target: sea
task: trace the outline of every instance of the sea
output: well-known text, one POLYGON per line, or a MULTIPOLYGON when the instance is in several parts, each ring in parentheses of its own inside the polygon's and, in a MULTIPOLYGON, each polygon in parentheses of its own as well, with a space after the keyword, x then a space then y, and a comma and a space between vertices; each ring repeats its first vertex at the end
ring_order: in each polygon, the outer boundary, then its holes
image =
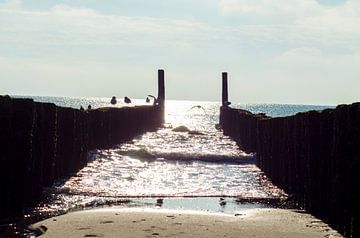
MULTIPOLYGON (((116 145, 109 149, 90 151, 88 155, 88 165, 70 177, 59 180, 50 188, 46 188, 43 201, 37 206, 29 210, 27 216, 40 217, 50 217, 71 211, 99 207, 117 206, 124 207, 148 207, 158 209, 172 209, 195 210, 211 212, 236 213, 242 210, 257 207, 266 207, 266 204, 253 201, 265 201, 278 198, 286 198, 287 194, 275 186, 271 182, 256 165, 256 155, 242 152, 236 143, 222 132, 217 125, 219 122, 220 102, 165 100, 165 125, 154 132, 148 132, 125 143, 116 145), (178 126, 184 126, 194 133, 174 131, 178 126)), ((312 110, 323 110, 334 106, 308 105, 271 104, 251 104, 233 103, 231 107, 244 109, 256 113, 265 113, 270 116, 277 117, 292 115, 301 112, 312 110)), ((111 98, 82 98, 60 97, 45 97, 31 96, 35 101, 54 103, 59 106, 78 108, 91 106, 92 108, 109 107, 111 98)), ((125 104, 121 100, 113 107, 120 107, 149 104, 143 99, 132 99, 132 104, 125 104)))

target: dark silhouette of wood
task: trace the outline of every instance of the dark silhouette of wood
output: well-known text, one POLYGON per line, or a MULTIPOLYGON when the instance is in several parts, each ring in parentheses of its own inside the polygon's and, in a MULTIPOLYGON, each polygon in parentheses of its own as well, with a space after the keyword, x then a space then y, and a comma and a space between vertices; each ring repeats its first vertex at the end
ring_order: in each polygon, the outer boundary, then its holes
POLYGON ((158 72, 158 93, 157 102, 160 106, 164 106, 165 96, 165 84, 164 71, 163 69, 159 69, 158 72))
POLYGON ((360 180, 359 175, 360 141, 360 103, 354 103, 350 105, 341 105, 334 109, 329 109, 322 111, 311 111, 297 114, 293 116, 274 118, 267 117, 263 114, 254 114, 250 112, 225 106, 221 107, 220 123, 225 134, 235 139, 241 149, 247 152, 256 152, 258 166, 262 169, 272 182, 294 198, 299 208, 302 208, 328 223, 346 237, 359 237, 359 215, 357 211, 359 196, 357 192, 360 180))
POLYGON ((156 100, 154 101, 156 105, 158 105, 161 111, 162 119, 162 123, 164 122, 165 114, 165 80, 164 71, 163 69, 159 69, 158 72, 158 96, 156 100))
POLYGON ((223 72, 222 75, 222 104, 223 106, 227 106, 229 105, 228 96, 228 76, 227 72, 223 72))
POLYGON ((31 99, 17 99, 6 96, 0 96, 0 219, 22 214, 24 208, 33 206, 40 198, 44 187, 52 186, 55 180, 75 173, 87 164, 87 154, 89 150, 107 148, 131 139, 147 131, 155 130, 162 125, 164 118, 164 106, 165 94, 163 77, 159 84, 161 104, 118 108, 114 107, 86 110, 82 110, 57 106, 51 103, 43 103, 35 102, 31 99))

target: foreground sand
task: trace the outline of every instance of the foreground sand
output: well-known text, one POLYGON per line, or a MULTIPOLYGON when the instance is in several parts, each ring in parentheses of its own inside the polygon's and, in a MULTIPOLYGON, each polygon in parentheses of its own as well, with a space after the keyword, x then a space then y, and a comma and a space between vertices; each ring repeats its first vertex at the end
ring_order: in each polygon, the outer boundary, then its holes
POLYGON ((35 227, 45 226, 47 230, 41 237, 61 238, 66 237, 132 237, 136 238, 143 237, 179 237, 183 238, 208 237, 235 237, 239 238, 244 237, 262 237, 266 238, 293 237, 305 238, 328 237, 342 237, 319 220, 307 214, 291 210, 275 209, 254 209, 246 211, 242 213, 232 215, 192 212, 172 210, 138 209, 97 209, 71 213, 46 220, 33 225, 35 227))

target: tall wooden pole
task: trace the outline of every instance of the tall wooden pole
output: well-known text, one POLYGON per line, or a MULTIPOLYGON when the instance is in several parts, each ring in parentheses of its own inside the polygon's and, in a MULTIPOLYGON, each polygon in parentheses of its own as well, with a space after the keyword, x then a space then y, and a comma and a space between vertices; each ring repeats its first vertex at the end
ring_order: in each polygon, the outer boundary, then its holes
POLYGON ((165 96, 165 88, 164 75, 164 71, 163 69, 159 69, 158 72, 158 94, 157 101, 159 105, 164 106, 165 96))
POLYGON ((227 72, 222 72, 222 105, 224 106, 228 106, 228 76, 227 72))
POLYGON ((165 84, 164 71, 163 69, 159 69, 158 72, 158 92, 157 103, 160 107, 161 113, 161 120, 163 124, 165 120, 165 84))

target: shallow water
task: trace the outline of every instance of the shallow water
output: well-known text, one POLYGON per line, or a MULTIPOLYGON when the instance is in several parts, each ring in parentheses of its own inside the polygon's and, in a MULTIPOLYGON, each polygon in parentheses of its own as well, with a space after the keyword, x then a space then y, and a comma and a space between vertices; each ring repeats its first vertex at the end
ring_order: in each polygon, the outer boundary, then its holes
POLYGON ((88 165, 67 181, 58 183, 49 194, 51 198, 43 208, 43 212, 50 212, 49 209, 64 210, 95 204, 111 203, 117 199, 127 197, 184 197, 229 196, 256 197, 264 197, 283 196, 282 191, 277 189, 269 183, 260 179, 262 174, 255 164, 254 157, 239 150, 236 143, 215 128, 219 115, 219 105, 215 103, 171 101, 166 104, 165 128, 161 128, 156 132, 150 132, 136 138, 130 142, 115 146, 111 149, 94 151, 90 152, 88 165), (194 133, 172 131, 179 126, 185 126, 194 133))
MULTIPOLYGON (((164 197, 218 197, 266 198, 283 197, 287 195, 270 183, 256 165, 256 159, 254 155, 245 153, 239 149, 236 143, 216 129, 219 118, 219 103, 210 102, 174 101, 166 101, 165 118, 165 126, 157 131, 147 133, 130 141, 107 150, 100 150, 89 152, 89 164, 72 177, 58 183, 47 192, 48 200, 35 210, 40 213, 48 213, 65 212, 72 209, 97 206, 119 204, 125 198, 164 197), (185 126, 187 130, 180 132, 173 130, 180 126, 185 126)), ((283 116, 293 114, 301 111, 325 109, 321 106, 285 105, 270 104, 266 105, 239 104, 233 106, 257 112, 264 112, 272 116, 283 116)), ((93 107, 109 106, 108 99, 34 98, 38 101, 51 101, 63 106, 77 107, 91 103, 93 107)), ((145 100, 132 100, 137 104, 143 104, 145 100)))

